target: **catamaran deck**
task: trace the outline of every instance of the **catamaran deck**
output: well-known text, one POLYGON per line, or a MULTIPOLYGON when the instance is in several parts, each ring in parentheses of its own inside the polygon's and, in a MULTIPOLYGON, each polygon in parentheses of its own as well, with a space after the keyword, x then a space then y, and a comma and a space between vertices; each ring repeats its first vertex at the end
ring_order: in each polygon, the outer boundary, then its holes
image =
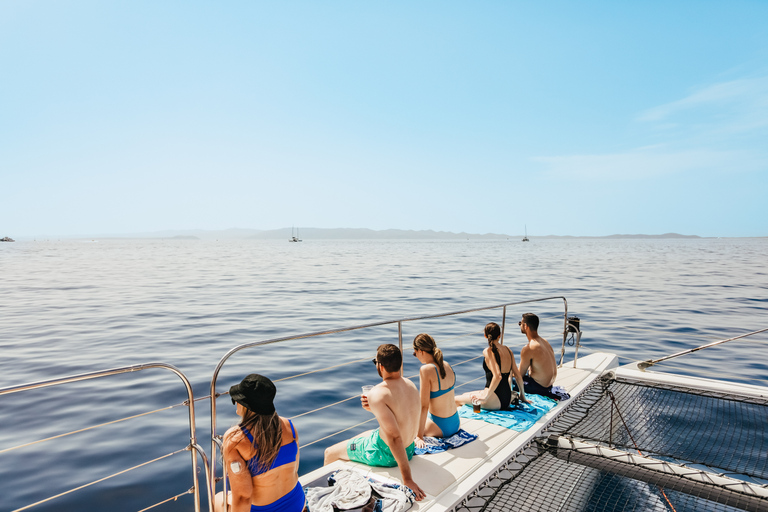
MULTIPOLYGON (((440 453, 416 456, 410 462, 413 478, 427 495, 423 501, 414 503, 413 511, 440 510, 449 510, 461 502, 483 482, 493 475, 512 455, 528 443, 591 383, 605 371, 618 366, 618 357, 612 354, 596 353, 578 359, 578 368, 573 368, 573 362, 567 363, 559 369, 556 384, 565 388, 571 395, 571 399, 561 402, 541 418, 528 430, 519 432, 479 420, 461 418, 461 428, 470 433, 479 435, 477 439, 463 446, 440 453)), ((300 477, 301 485, 326 486, 325 478, 336 470, 344 468, 356 469, 380 480, 401 482, 398 468, 375 468, 349 461, 337 461, 300 477)))

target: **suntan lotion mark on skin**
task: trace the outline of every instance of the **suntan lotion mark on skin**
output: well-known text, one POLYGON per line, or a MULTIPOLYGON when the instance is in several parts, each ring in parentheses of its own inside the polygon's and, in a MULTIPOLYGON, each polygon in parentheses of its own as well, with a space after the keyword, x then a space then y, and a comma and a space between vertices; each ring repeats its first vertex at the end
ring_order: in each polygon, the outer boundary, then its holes
POLYGON ((230 468, 232 472, 236 474, 240 473, 242 469, 242 465, 238 462, 235 461, 230 463, 230 468))

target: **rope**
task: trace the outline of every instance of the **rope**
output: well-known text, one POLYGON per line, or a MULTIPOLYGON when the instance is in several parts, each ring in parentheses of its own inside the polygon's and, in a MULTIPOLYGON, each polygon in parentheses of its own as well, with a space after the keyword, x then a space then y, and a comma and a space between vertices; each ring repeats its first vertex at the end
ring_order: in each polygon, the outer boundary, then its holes
POLYGON ((0 454, 40 443, 62 438, 67 436, 91 430, 101 427, 144 416, 168 410, 184 405, 186 404, 177 404, 171 406, 147 412, 100 424, 73 431, 42 439, 4 449, 0 450, 0 454))
POLYGON ((476 381, 484 378, 484 376, 482 376, 464 383, 457 386, 455 386, 455 388, 459 388, 466 385, 476 381))
POLYGON ((184 448, 167 454, 132 467, 102 478, 66 491, 15 510, 11 512, 18 512, 29 509, 36 506, 90 486, 107 480, 128 472, 177 454, 187 450, 189 448, 184 448))
POLYGON ((340 430, 334 433, 324 437, 300 446, 300 448, 304 448, 311 445, 329 438, 339 434, 370 422, 376 419, 376 417, 372 418, 342 430, 340 430))
POLYGON ((655 364, 674 358, 692 353, 707 348, 719 345, 727 342, 732 341, 768 331, 768 328, 764 328, 759 330, 754 331, 726 339, 716 341, 705 345, 690 349, 667 356, 654 360, 643 361, 640 366, 641 369, 644 369, 655 364))
MULTIPOLYGON (((625 428, 637 451, 640 456, 644 456, 640 449, 631 432, 620 411, 614 395, 612 391, 608 390, 607 393, 611 400, 613 406, 611 412, 612 413, 614 407, 625 428)), ((663 496, 665 500, 672 510, 674 512, 676 512, 676 510, 669 499, 664 491, 661 487, 657 485, 657 487, 663 496)), ((612 427, 612 415, 611 417, 611 429, 612 427)))
POLYGON ((459 366, 468 362, 470 362, 478 359, 483 357, 485 356, 476 356, 478 357, 471 358, 466 360, 462 362, 457 363, 452 366, 456 367, 454 366, 459 366))
MULTIPOLYGON (((454 341, 471 336, 476 336, 474 335, 482 334, 483 331, 473 331, 475 332, 471 332, 464 334, 458 335, 451 337, 446 338, 441 340, 440 344, 444 345, 453 341, 454 341)), ((437 345, 437 340, 436 343, 437 345)))
POLYGON ((712 374, 716 374, 718 379, 727 378, 734 381, 739 382, 744 380, 744 375, 740 375, 724 372, 721 366, 714 373, 711 368, 705 369, 695 369, 689 366, 676 366, 666 362, 665 361, 663 366, 658 369, 662 371, 667 370, 679 370, 683 372, 695 373, 700 376, 701 375, 711 378, 712 374))
POLYGON ((325 406, 323 406, 288 418, 292 420, 312 413, 334 406, 348 401, 358 397, 361 395, 354 395, 347 398, 325 406))
POLYGON ((191 494, 193 492, 193 488, 189 490, 172 497, 140 510, 137 512, 144 512, 151 509, 163 504, 167 503, 171 501, 177 501, 178 498, 188 494, 191 494))
MULTIPOLYGON (((327 367, 298 374, 280 379, 275 380, 274 382, 278 382, 285 381, 315 373, 321 372, 332 369, 356 363, 368 360, 368 357, 363 358, 332 366, 327 367)), ((224 392, 226 393, 221 394, 228 394, 228 392, 224 392)))

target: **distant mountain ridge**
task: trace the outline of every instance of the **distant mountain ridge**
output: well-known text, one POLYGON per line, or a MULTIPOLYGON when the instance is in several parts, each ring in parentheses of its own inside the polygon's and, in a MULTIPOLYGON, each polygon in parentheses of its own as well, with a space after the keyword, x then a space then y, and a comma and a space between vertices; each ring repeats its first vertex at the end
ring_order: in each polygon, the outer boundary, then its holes
POLYGON ((568 238, 591 239, 697 239, 704 238, 697 235, 685 235, 674 233, 665 233, 667 234, 656 235, 634 234, 616 234, 604 236, 581 236, 559 235, 549 235, 536 238, 568 238))
MULTIPOLYGON (((378 230, 363 228, 337 228, 333 229, 319 228, 300 228, 300 238, 307 239, 418 239, 422 240, 435 239, 507 239, 510 235, 489 233, 483 234, 473 234, 464 232, 456 233, 443 231, 423 230, 400 230, 396 229, 378 230)), ((248 237, 252 239, 280 239, 289 237, 291 232, 286 228, 282 229, 263 231, 248 237)))
MULTIPOLYGON (((523 234, 512 235, 493 233, 478 234, 474 233, 425 230, 401 230, 397 229, 375 230, 364 228, 299 228, 299 237, 304 240, 385 240, 389 239, 418 240, 522 240, 523 234)), ((265 230, 232 228, 225 230, 168 230, 153 232, 115 234, 37 237, 35 239, 88 238, 159 239, 217 240, 226 239, 288 240, 292 233, 291 228, 265 230)), ((532 241, 538 239, 697 239, 702 237, 695 235, 685 235, 674 233, 668 233, 657 235, 633 234, 616 234, 605 236, 580 236, 564 235, 528 236, 532 241)))

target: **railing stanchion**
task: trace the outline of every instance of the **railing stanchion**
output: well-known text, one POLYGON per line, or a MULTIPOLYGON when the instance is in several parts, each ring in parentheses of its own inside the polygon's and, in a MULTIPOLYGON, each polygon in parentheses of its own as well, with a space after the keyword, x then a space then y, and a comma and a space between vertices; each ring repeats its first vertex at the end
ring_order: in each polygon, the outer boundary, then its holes
POLYGON ((503 344, 504 340, 505 327, 506 315, 507 306, 505 304, 503 308, 502 321, 501 334, 500 343, 503 344))
POLYGON ((568 309, 567 300, 563 297, 562 297, 564 304, 564 318, 563 337, 560 360, 558 367, 562 367, 564 358, 567 337, 568 329, 568 309))
POLYGON ((573 368, 576 368, 578 356, 578 351, 580 344, 581 334, 582 336, 581 330, 579 330, 576 335, 575 351, 574 356, 574 361, 573 368))

